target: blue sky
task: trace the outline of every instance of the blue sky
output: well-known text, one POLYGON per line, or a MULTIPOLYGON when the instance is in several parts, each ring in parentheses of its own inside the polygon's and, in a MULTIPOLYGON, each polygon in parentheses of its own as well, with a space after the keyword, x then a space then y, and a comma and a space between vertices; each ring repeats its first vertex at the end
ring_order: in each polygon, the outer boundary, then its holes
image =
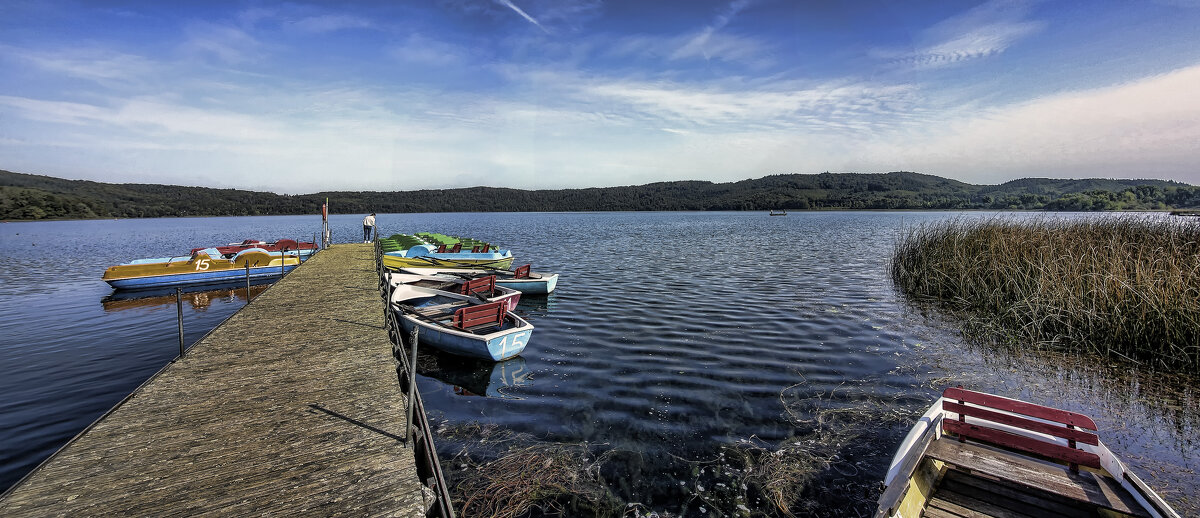
POLYGON ((781 173, 918 171, 980 184, 1031 176, 1160 178, 1200 185, 1200 0, 1149 2, 818 2, 755 0, 718 1, 468 0, 308 3, 7 0, 0 2, 0 169, 77 179, 232 187, 296 194, 326 190, 402 190, 486 185, 529 189, 629 185, 675 180, 732 181, 781 173))

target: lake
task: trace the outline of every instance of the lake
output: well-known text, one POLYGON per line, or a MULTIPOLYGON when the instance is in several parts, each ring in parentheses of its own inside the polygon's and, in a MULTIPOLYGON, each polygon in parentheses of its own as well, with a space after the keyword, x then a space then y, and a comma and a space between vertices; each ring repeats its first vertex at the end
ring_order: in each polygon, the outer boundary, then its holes
MULTIPOLYGON (((945 387, 956 384, 1093 415, 1107 444, 1185 515, 1197 515, 1200 402, 1191 391, 1196 379, 1135 369, 1131 365, 1023 350, 999 350, 964 340, 950 319, 907 303, 893 290, 887 269, 891 247, 902 227, 953 217, 996 217, 989 213, 802 212, 774 218, 762 213, 719 213, 521 213, 379 214, 381 235, 427 231, 476 237, 514 250, 518 264, 561 274, 558 290, 548 297, 524 296, 519 310, 538 328, 522 356, 496 365, 425 352, 421 356, 419 382, 447 474, 455 482, 472 480, 493 460, 532 449, 557 448, 593 472, 594 493, 627 509, 685 516, 736 515, 750 509, 770 514, 775 506, 760 489, 769 480, 779 480, 797 514, 856 516, 873 512, 880 481, 897 444, 917 417, 945 387)), ((179 255, 194 247, 253 238, 311 239, 320 229, 319 215, 13 223, 0 224, 0 391, 0 488, 6 488, 177 355, 175 296, 124 300, 99 279, 105 267, 136 258, 179 255)), ((244 304, 244 288, 187 295, 184 306, 187 343, 197 340, 244 304)), ((331 217, 337 243, 361 238, 361 214, 331 217)), ((564 502, 572 515, 595 512, 594 503, 564 502)))

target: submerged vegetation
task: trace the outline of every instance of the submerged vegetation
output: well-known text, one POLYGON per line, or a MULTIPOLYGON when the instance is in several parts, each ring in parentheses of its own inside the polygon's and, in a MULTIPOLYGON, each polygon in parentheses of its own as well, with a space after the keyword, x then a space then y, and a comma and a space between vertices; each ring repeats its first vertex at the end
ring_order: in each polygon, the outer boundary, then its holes
POLYGON ((887 426, 902 435, 913 419, 912 401, 899 401, 902 397, 876 395, 849 381, 827 392, 805 393, 806 381, 782 389, 779 396, 787 426, 793 430, 783 441, 765 441, 753 435, 722 446, 709 458, 693 460, 662 451, 653 475, 646 473, 648 451, 615 449, 606 444, 548 442, 491 425, 470 424, 438 426, 439 444, 460 444, 452 458, 444 463, 456 507, 463 516, 556 516, 667 517, 682 516, 788 517, 818 514, 825 516, 865 516, 874 509, 879 490, 878 477, 862 477, 859 473, 885 470, 887 457, 862 438, 872 427, 887 426), (656 502, 624 501, 642 497, 661 498, 656 502), (648 493, 647 486, 659 486, 648 493))
POLYGON ((893 281, 902 292, 918 300, 930 301, 963 317, 968 330, 1001 341, 1051 345, 1122 358, 1149 365, 1179 369, 1200 369, 1200 225, 1186 220, 1108 217, 1091 219, 951 220, 911 227, 900 237, 890 265, 893 281))

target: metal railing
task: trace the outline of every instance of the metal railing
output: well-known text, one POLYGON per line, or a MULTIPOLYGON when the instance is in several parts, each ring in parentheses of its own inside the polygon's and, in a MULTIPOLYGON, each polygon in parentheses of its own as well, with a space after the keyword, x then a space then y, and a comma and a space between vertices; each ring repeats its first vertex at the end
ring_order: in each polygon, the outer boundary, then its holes
POLYGON ((427 511, 426 517, 454 518, 455 514, 444 477, 420 394, 415 384, 418 336, 419 332, 416 325, 406 337, 399 317, 391 307, 392 287, 386 275, 388 271, 383 262, 383 256, 378 237, 379 233, 376 226, 373 241, 374 253, 385 315, 385 328, 392 346, 393 357, 399 362, 398 377, 407 398, 404 440, 411 446, 416 457, 418 476, 424 485, 434 491, 434 503, 427 511))

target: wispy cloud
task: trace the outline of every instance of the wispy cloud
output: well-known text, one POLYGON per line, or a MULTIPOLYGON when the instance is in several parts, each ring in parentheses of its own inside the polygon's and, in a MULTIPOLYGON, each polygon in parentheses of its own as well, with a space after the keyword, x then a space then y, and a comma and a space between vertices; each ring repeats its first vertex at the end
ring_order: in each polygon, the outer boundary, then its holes
POLYGON ((324 14, 302 18, 288 25, 293 28, 302 32, 314 34, 320 34, 350 29, 372 28, 376 25, 369 19, 358 16, 343 14, 324 14))
POLYGON ((757 88, 708 86, 700 87, 676 83, 625 81, 596 81, 581 90, 581 97, 601 99, 616 106, 627 108, 645 117, 675 124, 686 124, 695 128, 790 128, 866 130, 899 114, 911 114, 914 110, 913 87, 905 85, 888 85, 847 82, 808 84, 792 82, 775 82, 757 88))
POLYGON ((715 33, 705 37, 703 45, 698 45, 694 34, 679 35, 671 37, 639 35, 621 37, 615 41, 601 46, 603 55, 615 57, 631 57, 661 59, 669 61, 684 61, 692 59, 699 59, 744 64, 756 69, 773 64, 768 47, 761 39, 753 37, 715 33))
POLYGON ((510 0, 498 0, 500 4, 506 6, 531 23, 536 26, 544 32, 549 33, 549 31, 537 20, 518 7, 510 0))
POLYGON ((110 87, 122 84, 137 82, 153 73, 159 65, 153 61, 140 56, 97 48, 33 51, 22 48, 0 45, 0 53, 32 65, 41 70, 70 77, 93 81, 110 87))
POLYGON ((212 56, 225 63, 234 64, 242 64, 259 60, 264 56, 263 45, 257 39, 242 29, 231 26, 208 22, 194 22, 185 29, 186 39, 182 45, 182 49, 188 52, 204 56, 212 56))
POLYGON ((921 134, 908 133, 875 142, 865 148, 875 161, 889 160, 909 168, 971 180, 998 181, 1016 176, 1147 177, 1190 177, 1191 183, 1200 180, 1191 164, 1200 162, 1200 102, 1194 94, 1194 85, 1200 84, 1200 64, 1121 85, 1070 92, 990 109, 933 124, 921 134))
POLYGON ((389 53, 392 57, 406 62, 434 66, 449 66, 463 64, 470 53, 470 50, 462 46, 442 41, 420 34, 410 34, 403 43, 390 49, 389 53))
POLYGON ((734 17, 750 4, 750 0, 736 0, 728 5, 724 10, 717 15, 711 24, 688 38, 686 42, 672 53, 673 57, 703 56, 707 60, 710 55, 710 45, 716 34, 730 23, 734 17))
POLYGON ((888 60, 895 66, 913 69, 930 69, 950 66, 988 57, 1003 52, 1018 41, 1042 30, 1047 26, 1045 22, 1026 19, 1028 8, 1024 2, 1004 2, 993 0, 954 17, 944 20, 926 30, 911 49, 875 49, 872 53, 875 57, 888 60))

